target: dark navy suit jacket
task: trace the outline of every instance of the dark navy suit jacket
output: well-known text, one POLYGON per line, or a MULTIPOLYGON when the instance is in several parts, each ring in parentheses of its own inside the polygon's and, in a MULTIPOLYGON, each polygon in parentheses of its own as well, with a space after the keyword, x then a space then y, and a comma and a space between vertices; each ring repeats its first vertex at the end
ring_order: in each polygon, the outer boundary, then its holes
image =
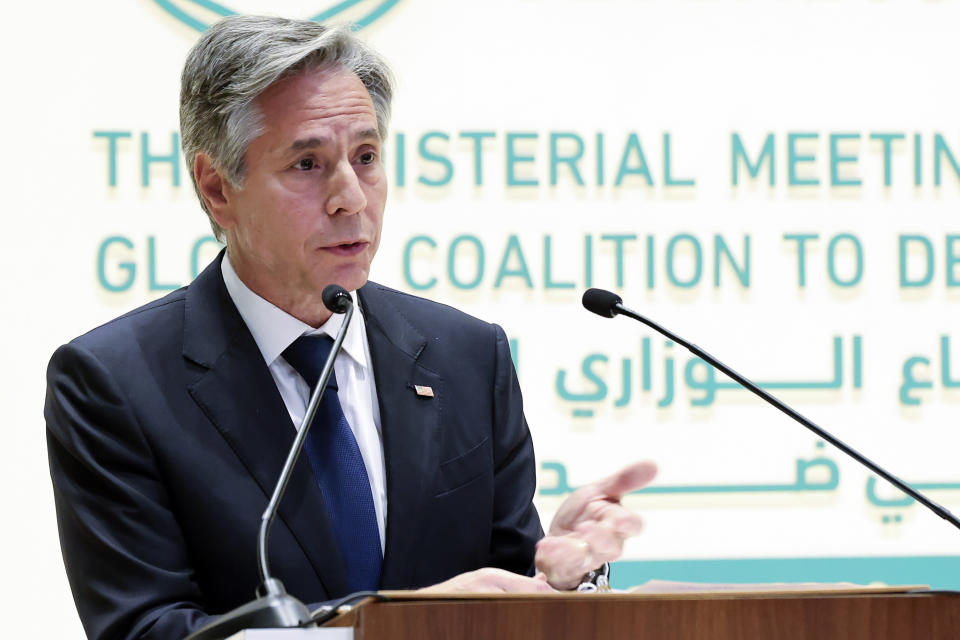
MULTIPOLYGON (((253 597, 258 580, 255 547, 259 520, 296 432, 260 352, 223 285, 219 258, 187 287, 121 317, 59 348, 50 362, 45 410, 49 455, 63 556, 79 612, 89 638, 179 638, 253 597)), ((370 283, 360 290, 381 413, 388 505, 381 589, 414 588, 436 583, 462 572, 490 565, 532 575, 534 544, 543 534, 532 500, 535 483, 533 449, 522 409, 521 396, 504 331, 448 307, 370 283), (418 396, 413 385, 431 386, 434 397, 418 396)), ((323 498, 304 455, 300 458, 272 531, 269 554, 273 572, 293 595, 310 604, 347 594, 347 575, 326 518, 323 498)))

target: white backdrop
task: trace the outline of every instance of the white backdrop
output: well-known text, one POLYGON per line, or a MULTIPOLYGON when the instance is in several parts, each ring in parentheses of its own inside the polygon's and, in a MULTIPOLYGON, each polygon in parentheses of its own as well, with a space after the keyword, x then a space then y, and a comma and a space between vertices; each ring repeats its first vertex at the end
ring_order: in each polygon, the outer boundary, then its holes
MULTIPOLYGON (((916 581, 957 588, 959 533, 880 483, 869 493, 870 474, 790 421, 729 385, 684 351, 628 320, 603 321, 579 308, 579 295, 589 285, 615 289, 628 303, 762 382, 806 414, 949 507, 960 505, 960 471, 955 463, 960 347, 952 338, 960 280, 955 215, 960 179, 960 90, 954 80, 958 2, 796 1, 402 0, 361 2, 341 16, 359 20, 381 5, 387 10, 360 33, 392 62, 400 82, 386 157, 392 188, 374 280, 451 304, 503 326, 512 340, 541 472, 538 505, 546 523, 565 491, 637 458, 655 459, 662 469, 653 492, 626 498, 646 515, 647 531, 630 544, 620 581, 673 576, 716 580, 835 579, 916 581)), ((46 459, 42 413, 45 363, 57 345, 192 278, 192 251, 201 267, 216 253, 184 168, 150 156, 170 156, 176 131, 179 67, 212 8, 315 17, 334 2, 133 0, 17 6, 2 44, 9 87, 4 101, 6 232, 0 236, 0 264, 5 284, 2 387, 7 421, 0 456, 8 528, 2 537, 26 632, 39 620, 64 637, 82 636, 62 569, 46 459)))

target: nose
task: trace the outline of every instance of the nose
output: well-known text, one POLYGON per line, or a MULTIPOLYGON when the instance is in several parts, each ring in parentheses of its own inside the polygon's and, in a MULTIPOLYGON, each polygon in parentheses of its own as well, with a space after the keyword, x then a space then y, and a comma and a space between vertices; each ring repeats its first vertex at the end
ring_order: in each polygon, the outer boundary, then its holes
POLYGON ((344 159, 339 162, 329 184, 330 190, 327 200, 326 209, 329 215, 343 214, 350 215, 361 212, 366 206, 367 201, 358 177, 352 165, 348 160, 344 159))

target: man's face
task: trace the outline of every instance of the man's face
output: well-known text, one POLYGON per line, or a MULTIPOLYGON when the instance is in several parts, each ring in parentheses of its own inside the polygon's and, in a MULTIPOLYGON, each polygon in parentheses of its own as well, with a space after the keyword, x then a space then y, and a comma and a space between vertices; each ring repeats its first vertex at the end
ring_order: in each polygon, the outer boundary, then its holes
POLYGON ((258 294, 297 317, 310 316, 323 288, 333 282, 353 291, 366 283, 372 258, 378 248, 387 188, 375 110, 368 92, 356 75, 345 70, 327 69, 293 76, 275 83, 256 99, 263 118, 264 132, 250 144, 245 157, 246 173, 241 190, 224 185, 224 221, 217 220, 226 230, 231 261, 243 281, 258 294))

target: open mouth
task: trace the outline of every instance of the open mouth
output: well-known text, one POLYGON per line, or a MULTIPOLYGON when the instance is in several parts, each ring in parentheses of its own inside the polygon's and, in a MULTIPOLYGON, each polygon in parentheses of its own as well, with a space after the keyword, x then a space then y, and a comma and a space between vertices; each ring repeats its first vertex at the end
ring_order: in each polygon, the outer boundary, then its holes
POLYGON ((338 255, 348 256, 357 254, 365 249, 368 243, 363 241, 358 241, 356 242, 339 244, 326 247, 326 250, 338 255))

